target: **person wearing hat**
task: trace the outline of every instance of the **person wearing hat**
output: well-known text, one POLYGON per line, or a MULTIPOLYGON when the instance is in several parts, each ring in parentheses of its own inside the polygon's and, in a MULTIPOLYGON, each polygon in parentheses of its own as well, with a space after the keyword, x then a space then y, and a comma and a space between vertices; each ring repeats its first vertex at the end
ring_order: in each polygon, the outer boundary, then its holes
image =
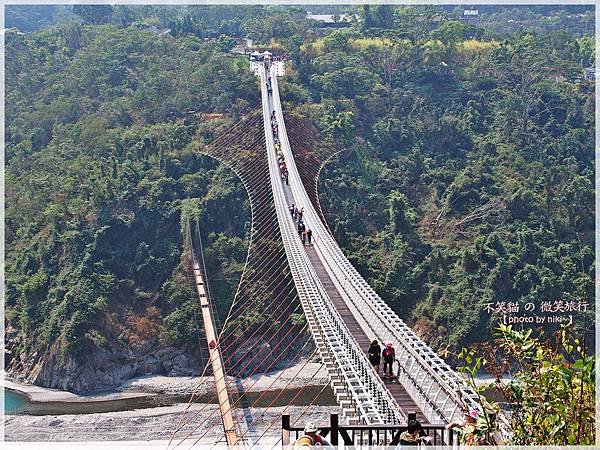
POLYGON ((307 446, 320 446, 333 447, 330 443, 317 433, 318 429, 313 421, 308 421, 305 425, 304 431, 305 435, 299 438, 294 444, 294 449, 295 449, 307 446))
POLYGON ((391 342, 388 342, 386 346, 382 353, 383 360, 384 360, 383 372, 384 378, 386 375, 386 368, 388 368, 388 377, 393 379, 393 364, 395 360, 395 351, 391 342))

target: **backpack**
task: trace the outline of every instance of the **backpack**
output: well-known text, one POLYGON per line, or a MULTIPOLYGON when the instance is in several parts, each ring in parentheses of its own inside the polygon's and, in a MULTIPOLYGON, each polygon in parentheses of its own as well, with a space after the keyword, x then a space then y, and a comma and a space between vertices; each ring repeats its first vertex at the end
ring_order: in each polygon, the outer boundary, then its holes
POLYGON ((395 352, 394 350, 390 348, 386 348, 383 352, 382 354, 385 361, 392 362, 394 358, 395 354, 395 352))

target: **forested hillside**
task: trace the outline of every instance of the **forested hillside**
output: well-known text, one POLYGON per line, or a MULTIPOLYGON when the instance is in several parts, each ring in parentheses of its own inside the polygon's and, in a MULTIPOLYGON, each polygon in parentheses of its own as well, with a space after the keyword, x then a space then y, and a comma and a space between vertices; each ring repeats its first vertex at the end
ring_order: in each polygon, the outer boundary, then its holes
POLYGON ((119 29, 113 26, 83 26, 71 23, 29 35, 7 34, 6 160, 7 337, 13 358, 8 365, 9 372, 24 373, 41 384, 84 390, 111 386, 141 370, 178 370, 182 373, 201 364, 191 356, 198 347, 199 326, 195 318, 196 298, 185 277, 181 229, 186 216, 199 216, 204 233, 210 236, 207 253, 213 272, 213 285, 223 314, 227 309, 244 261, 249 210, 244 189, 232 173, 194 150, 258 102, 258 90, 244 60, 223 55, 217 47, 191 36, 177 40, 134 29, 119 29), (93 373, 101 365, 107 375, 93 373), (239 105, 233 118, 232 105, 239 105))
MULTIPOLYGON (((347 249, 351 259, 379 293, 434 347, 454 352, 464 345, 487 339, 496 319, 485 308, 514 302, 524 314, 524 304, 532 302, 540 314, 542 302, 582 302, 593 308, 594 238, 594 83, 582 79, 582 66, 593 64, 593 37, 577 37, 564 31, 540 35, 521 31, 502 41, 478 26, 449 19, 436 26, 410 8, 398 8, 394 15, 363 7, 361 22, 349 29, 335 31, 323 38, 305 39, 298 51, 288 48, 295 61, 295 77, 289 80, 289 107, 314 120, 324 133, 344 143, 351 150, 329 166, 322 177, 321 196, 326 214, 338 241, 347 249)), ((575 314, 576 328, 594 327, 590 311, 575 314)))
POLYGON ((206 239, 208 264, 221 313, 227 310, 245 259, 250 212, 244 188, 231 172, 195 152, 260 103, 258 87, 245 58, 228 52, 242 36, 283 51, 290 56, 289 73, 281 82, 285 110, 311 120, 322 132, 324 141, 333 140, 348 150, 329 164, 321 175, 320 198, 330 227, 356 267, 387 302, 436 349, 452 352, 467 344, 488 339, 493 317, 484 308, 500 302, 519 304, 565 301, 588 303, 588 312, 574 314, 578 333, 586 322, 589 336, 593 325, 594 221, 594 82, 584 79, 584 68, 594 65, 594 37, 578 29, 538 33, 503 26, 500 35, 491 27, 459 21, 452 13, 429 7, 382 6, 349 9, 358 18, 346 29, 327 28, 305 19, 303 9, 278 7, 84 7, 77 12, 81 18, 28 34, 6 33, 6 309, 8 373, 45 385, 83 391, 109 387, 140 372, 187 373, 198 364, 197 300, 186 279, 181 228, 187 216, 199 217, 206 239), (160 35, 154 27, 167 27, 172 31, 160 35))

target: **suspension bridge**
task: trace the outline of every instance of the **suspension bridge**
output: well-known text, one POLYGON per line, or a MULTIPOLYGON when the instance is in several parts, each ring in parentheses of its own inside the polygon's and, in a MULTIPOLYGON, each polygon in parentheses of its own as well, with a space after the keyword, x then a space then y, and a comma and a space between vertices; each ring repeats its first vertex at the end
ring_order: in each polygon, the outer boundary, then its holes
MULTIPOLYGON (((251 211, 250 243, 244 270, 227 317, 218 334, 210 298, 209 279, 203 264, 201 243, 191 237, 191 265, 201 304, 210 358, 203 375, 211 373, 215 383, 214 403, 219 404, 206 422, 201 411, 188 409, 195 398, 193 394, 173 434, 170 445, 177 446, 185 442, 198 443, 217 428, 221 429, 222 442, 230 446, 259 446, 262 442, 279 443, 272 435, 281 427, 281 417, 288 417, 289 409, 302 395, 311 378, 283 408, 279 405, 279 419, 256 426, 260 418, 254 412, 259 399, 250 404, 244 394, 281 360, 288 360, 287 370, 304 359, 300 372, 310 359, 317 357, 326 373, 340 410, 340 421, 347 427, 381 426, 387 429, 404 426, 410 418, 416 418, 436 435, 440 443, 451 443, 452 434, 443 432, 445 425, 461 420, 471 410, 482 413, 478 394, 459 377, 450 366, 420 339, 375 292, 347 259, 327 227, 318 198, 317 181, 324 164, 341 149, 321 143, 318 133, 303 120, 283 114, 276 67, 266 62, 258 67, 263 107, 236 124, 200 151, 228 166, 241 180, 247 192, 251 211), (392 343, 396 351, 396 379, 382 379, 369 362, 367 352, 371 340, 392 343), (298 231, 298 219, 291 206, 303 208, 302 222, 312 233, 312 245, 304 245, 298 231), (234 383, 228 375, 236 376, 248 381, 234 383)), ((298 423, 316 401, 321 391, 293 418, 298 423)), ((275 397, 269 407, 278 403, 275 397)))

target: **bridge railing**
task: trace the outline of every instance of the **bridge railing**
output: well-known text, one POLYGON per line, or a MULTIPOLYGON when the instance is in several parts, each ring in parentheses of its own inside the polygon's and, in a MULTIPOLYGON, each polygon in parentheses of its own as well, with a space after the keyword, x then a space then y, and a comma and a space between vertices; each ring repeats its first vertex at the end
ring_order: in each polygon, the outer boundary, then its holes
POLYGON ((375 292, 349 262, 333 238, 325 228, 310 200, 300 178, 287 137, 276 76, 272 73, 273 93, 273 102, 280 131, 281 147, 288 168, 290 186, 297 204, 304 206, 305 222, 317 238, 315 249, 328 273, 357 320, 371 338, 394 343, 397 351, 397 357, 404 369, 400 374, 400 381, 431 423, 449 423, 454 420, 462 418, 462 414, 472 408, 480 410, 477 393, 464 383, 453 370, 406 325, 375 292))
POLYGON ((398 423, 404 419, 399 408, 369 363, 343 322, 322 285, 303 247, 288 209, 276 159, 270 121, 271 102, 265 87, 266 73, 261 69, 261 86, 265 132, 267 143, 269 170, 275 205, 282 239, 294 281, 312 333, 332 381, 335 374, 342 381, 351 399, 352 405, 364 423, 398 423))
MULTIPOLYGON (((400 434, 408 429, 407 424, 389 425, 340 425, 337 414, 330 414, 330 425, 318 427, 318 434, 324 438, 331 444, 335 446, 341 445, 354 447, 373 446, 397 446, 400 441, 400 434)), ((431 438, 430 446, 444 445, 455 446, 458 442, 456 430, 448 430, 442 425, 422 425, 423 435, 431 438)), ((292 444, 304 434, 304 427, 292 426, 289 415, 282 415, 282 447, 292 444)), ((409 413, 408 420, 416 419, 416 413, 409 413)))

